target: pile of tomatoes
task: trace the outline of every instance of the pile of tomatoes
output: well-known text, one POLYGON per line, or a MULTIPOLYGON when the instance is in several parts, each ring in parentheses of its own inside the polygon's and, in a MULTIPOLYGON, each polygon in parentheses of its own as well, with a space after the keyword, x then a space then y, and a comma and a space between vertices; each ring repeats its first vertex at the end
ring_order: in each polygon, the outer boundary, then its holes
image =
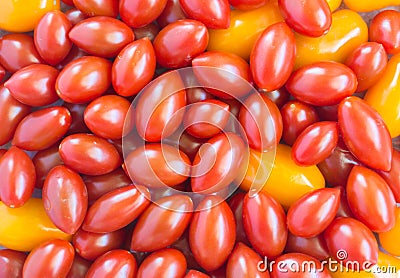
POLYGON ((2 1, 0 5, 0 169, 0 252, 0 277, 358 277, 395 277, 400 269, 400 202, 400 153, 397 149, 400 129, 400 23, 399 0, 233 0, 63 0, 61 11, 59 0, 2 1))

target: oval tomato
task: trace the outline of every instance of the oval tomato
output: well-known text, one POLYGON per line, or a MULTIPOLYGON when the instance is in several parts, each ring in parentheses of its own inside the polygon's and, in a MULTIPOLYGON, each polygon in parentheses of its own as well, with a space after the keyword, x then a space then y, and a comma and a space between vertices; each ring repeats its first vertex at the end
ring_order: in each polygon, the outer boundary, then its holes
POLYGON ((267 91, 272 91, 278 89, 283 86, 288 79, 294 67, 295 55, 295 38, 291 30, 285 22, 279 22, 267 27, 257 40, 254 45, 250 55, 250 69, 255 83, 260 89, 264 89, 267 91))
POLYGON ((13 33, 4 35, 0 38, 0 64, 9 72, 13 73, 29 65, 34 64, 42 63, 42 59, 37 51, 35 47, 34 40, 30 35, 24 34, 13 33))
POLYGON ((117 0, 73 0, 73 2, 74 6, 88 16, 105 16, 117 18, 119 11, 119 1, 117 0))
POLYGON ((131 185, 118 188, 107 193, 102 196, 93 203, 88 210, 84 221, 82 227, 83 230, 96 233, 106 233, 115 231, 124 227, 135 220, 146 209, 150 203, 150 193, 146 187, 131 185), (115 211, 119 211, 120 217, 115 217, 115 211))
POLYGON ((0 198, 2 202, 10 208, 21 207, 29 200, 33 192, 36 180, 36 176, 35 167, 30 157, 22 150, 17 147, 13 146, 0 158, 0 170, 1 176, 0 178, 2 186, 0 188, 0 198))
POLYGON ((379 238, 379 242, 385 251, 389 252, 391 255, 398 256, 400 255, 400 251, 398 243, 399 242, 400 224, 400 208, 397 207, 395 210, 395 224, 392 229, 389 230, 385 232, 382 232, 378 234, 379 238))
POLYGON ((312 105, 320 106, 333 105, 338 103, 344 98, 353 94, 356 90, 358 84, 356 76, 352 70, 343 64, 331 61, 320 61, 301 68, 294 72, 286 83, 286 88, 293 96, 299 100, 312 105))
POLYGON ((332 19, 331 11, 327 1, 323 0, 315 0, 304 2, 299 2, 288 0, 279 0, 278 3, 282 14, 284 18, 286 23, 293 29, 297 32, 304 35, 312 37, 318 37, 323 35, 328 32, 329 28, 331 27, 332 19))
POLYGON ((31 110, 30 107, 18 101, 13 97, 8 89, 0 85, 0 121, 6 128, 0 128, 0 146, 5 144, 12 139, 16 129, 22 119, 29 114, 31 110))
POLYGON ((45 149, 50 147, 64 136, 70 127, 71 121, 71 116, 68 110, 64 107, 58 106, 46 108, 40 110, 34 111, 23 119, 19 124, 14 134, 12 144, 26 150, 30 150, 32 151, 45 149))
POLYGON ((55 89, 55 83, 59 73, 57 69, 48 65, 42 64, 32 64, 21 69, 14 73, 4 84, 10 91, 14 98, 23 103, 30 106, 45 106, 53 103, 59 99, 55 89))
POLYGON ((243 224, 247 237, 255 250, 261 255, 270 258, 278 257, 283 251, 286 243, 288 230, 287 230, 285 213, 281 205, 272 197, 267 193, 260 191, 255 196, 250 197, 249 193, 245 195, 243 206, 243 224))
POLYGON ((157 19, 157 18, 161 13, 166 5, 167 0, 120 0, 119 3, 119 10, 121 19, 128 25, 135 28, 141 27, 146 25, 157 19))
POLYGON ((395 54, 400 53, 400 12, 395 10, 386 10, 378 13, 372 20, 370 24, 369 33, 369 37, 370 41, 375 42, 381 43, 385 49, 388 54, 395 54))
POLYGON ((56 10, 47 13, 40 19, 34 30, 34 42, 37 50, 41 57, 49 64, 54 66, 63 61, 70 51, 72 47, 72 43, 68 37, 72 24, 64 13, 60 11, 56 10))
POLYGON ((325 230, 335 217, 339 207, 340 201, 340 190, 336 188, 322 188, 324 189, 319 189, 306 194, 293 204, 290 208, 287 215, 287 224, 290 232, 297 236, 305 237, 307 238, 316 236, 325 230))
POLYGON ((58 228, 68 234, 74 234, 82 224, 86 214, 88 203, 87 189, 81 177, 77 173, 62 165, 60 165, 53 168, 48 174, 43 185, 42 198, 44 207, 49 217, 58 228))
POLYGON ((90 175, 100 175, 109 173, 119 167, 121 163, 120 155, 113 145, 106 140, 90 134, 73 134, 63 139, 63 140, 60 144, 59 149, 60 155, 65 165, 78 172, 79 173, 90 175), (91 154, 97 154, 94 156, 91 154))
POLYGON ((106 58, 111 58, 117 56, 120 51, 128 44, 134 40, 134 34, 131 28, 130 28, 124 23, 117 19, 106 16, 95 16, 83 20, 78 23, 72 28, 68 34, 69 39, 80 48, 90 54, 106 58))
POLYGON ((292 148, 292 157, 294 161, 300 165, 305 166, 313 165, 317 164, 321 162, 330 156, 337 144, 339 135, 337 123, 335 122, 322 121, 312 124, 302 131, 302 132, 297 138, 292 148))
POLYGON ((4 249, 0 250, 0 276, 5 277, 15 278, 22 277, 22 272, 23 266, 27 256, 26 254, 22 252, 9 249, 4 249))
POLYGON ((56 90, 60 98, 67 102, 74 103, 83 103, 91 101, 105 93, 111 83, 111 62, 101 57, 89 56, 84 56, 69 63, 62 69, 56 81, 56 90))
POLYGON ((106 278, 107 277, 111 278, 114 277, 135 277, 137 270, 137 263, 135 259, 131 253, 125 250, 115 249, 104 254, 95 260, 89 269, 85 276, 85 277, 89 278, 102 277, 106 278))
POLYGON ((331 256, 341 264, 350 268, 357 267, 361 270, 367 269, 378 262, 378 244, 374 235, 366 226, 359 221, 352 218, 344 218, 340 217, 335 219, 324 232, 324 237, 328 247, 331 256), (352 263, 357 262, 357 265, 352 263))
POLYGON ((198 21, 189 19, 182 19, 166 26, 160 31, 154 40, 153 44, 157 60, 157 63, 164 67, 171 68, 178 68, 190 65, 193 58, 204 52, 208 44, 209 36, 206 26, 202 23, 198 21))
POLYGON ((348 203, 351 210, 357 219, 364 223, 368 228, 375 232, 386 232, 393 228, 395 221, 395 216, 396 202, 393 194, 383 178, 379 176, 376 172, 362 166, 354 166, 348 178, 346 189, 348 203))
POLYGON ((156 203, 152 203, 141 215, 133 230, 130 250, 133 250, 143 252, 150 252, 164 248, 172 244, 180 238, 189 224, 192 216, 193 203, 190 197, 183 195, 172 195, 157 200, 156 203))
POLYGON ((149 40, 145 38, 143 38, 129 44, 119 53, 112 66, 112 83, 113 87, 117 93, 122 96, 131 96, 136 94, 151 81, 155 73, 156 65, 156 58, 153 46, 149 40))
POLYGON ((227 259, 233 248, 235 243, 236 233, 235 218, 228 204, 219 197, 215 196, 207 196, 198 205, 192 219, 189 230, 189 245, 194 257, 201 267, 208 271, 212 271, 221 267, 227 259))
POLYGON ((392 143, 390 134, 381 116, 365 101, 357 97, 348 97, 341 102, 338 109, 338 120, 340 129, 344 142, 351 152, 363 163, 370 167, 380 170, 386 171, 390 170, 392 158, 392 143), (366 151, 366 146, 368 146, 368 151, 366 151))
POLYGON ((30 253, 27 258, 24 265, 23 270, 23 277, 66 277, 72 265, 74 257, 75 252, 73 247, 68 241, 59 239, 54 239, 45 242, 34 249, 30 253))
POLYGON ((230 23, 230 9, 228 0, 200 0, 202 1, 194 0, 179 0, 180 5, 181 7, 188 17, 199 21, 205 24, 206 28, 217 29, 224 29, 229 27, 230 23))

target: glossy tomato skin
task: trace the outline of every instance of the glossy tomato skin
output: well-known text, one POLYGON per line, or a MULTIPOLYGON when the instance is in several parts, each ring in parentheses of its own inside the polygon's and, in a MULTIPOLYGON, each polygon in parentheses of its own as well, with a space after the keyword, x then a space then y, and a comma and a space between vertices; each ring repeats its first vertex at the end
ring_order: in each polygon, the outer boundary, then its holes
POLYGON ((183 19, 168 25, 160 31, 154 40, 153 44, 157 60, 157 61, 161 66, 169 68, 177 68, 189 66, 193 58, 204 52, 208 44, 209 36, 206 26, 202 23, 196 20, 188 19, 183 19))
POLYGON ((53 103, 59 99, 55 89, 55 84, 59 71, 53 67, 43 64, 32 64, 17 71, 5 82, 4 86, 9 89, 14 98, 23 103, 30 106, 45 106, 53 103))
MULTIPOLYGON (((114 95, 106 95, 98 98, 91 102, 86 108, 84 114, 84 121, 87 127, 95 134, 103 138, 108 139, 117 139, 122 138, 124 129, 124 122, 129 110, 131 104, 128 100, 122 97, 114 95)), ((129 130, 125 130, 125 132, 129 132, 129 130)))
POLYGON ((281 205, 272 197, 267 193, 261 191, 251 197, 247 193, 244 199, 243 208, 243 224, 247 237, 255 250, 261 255, 273 258, 278 256, 283 252, 287 238, 286 218, 285 213, 281 205))
POLYGON ((400 52, 400 16, 400 12, 393 10, 386 10, 378 13, 373 19, 370 24, 369 35, 371 41, 381 43, 385 49, 388 54, 396 54, 400 52))
POLYGON ((210 276, 206 274, 196 270, 190 269, 184 277, 185 278, 210 278, 210 276))
POLYGON ((229 105, 221 101, 212 99, 198 102, 194 104, 190 105, 185 114, 183 121, 183 125, 187 132, 193 136, 200 138, 208 138, 212 137, 217 134, 222 130, 223 130, 228 121, 230 116, 229 111, 229 105))
POLYGON ((4 204, 11 208, 24 206, 23 205, 28 201, 32 194, 34 189, 36 178, 36 174, 34 165, 31 159, 24 151, 17 147, 13 146, 0 158, 0 171, 2 174, 1 179, 0 198, 4 204))
POLYGON ((268 1, 266 0, 229 0, 230 5, 239 10, 251 10, 259 8, 265 5, 268 1))
POLYGON ((146 1, 140 0, 120 0, 119 3, 119 10, 121 19, 129 26, 135 28, 141 27, 146 25, 157 19, 157 18, 161 13, 166 5, 167 0, 144 0, 146 1))
POLYGON ((198 1, 190 0, 179 0, 180 5, 181 7, 188 17, 199 21, 205 24, 207 28, 216 29, 224 29, 229 27, 230 23, 230 9, 228 0, 213 0, 209 1, 205 0, 198 1))
POLYGON ((398 244, 399 237, 398 237, 400 229, 400 208, 396 208, 395 215, 396 221, 395 219, 395 224, 392 229, 386 232, 380 233, 378 234, 379 238, 379 242, 383 248, 383 249, 389 253, 394 256, 399 256, 400 252, 399 248, 397 242, 398 244))
POLYGON ((229 258, 227 262, 226 271, 226 277, 229 278, 249 277, 260 278, 266 278, 271 277, 267 271, 263 272, 258 269, 259 262, 262 261, 261 256, 257 254, 254 250, 244 244, 240 242, 236 244, 236 245, 229 258))
POLYGON ((37 50, 40 55, 43 59, 47 63, 54 66, 61 62, 68 54, 72 47, 72 42, 68 37, 72 24, 64 13, 60 11, 56 10, 47 13, 40 19, 34 30, 34 42, 37 50))
POLYGON ((88 194, 89 204, 91 204, 103 195, 115 189, 129 185, 132 183, 130 179, 121 168, 117 168, 117 169, 109 173, 104 175, 92 176, 85 175, 82 177, 88 190, 88 194))
POLYGON ((40 110, 34 111, 23 119, 19 124, 14 134, 12 144, 26 150, 30 150, 32 151, 45 149, 51 146, 59 140, 65 135, 69 128, 71 123, 71 116, 69 111, 65 107, 57 106, 46 108, 40 110))
POLYGON ((262 94, 251 94, 244 102, 244 103, 240 110, 239 116, 239 120, 246 134, 250 147, 258 151, 265 151, 273 149, 280 141, 282 134, 283 126, 281 114, 278 108, 269 98, 262 94))
POLYGON ((283 105, 280 111, 282 118, 283 129, 282 130, 282 138, 285 142, 287 144, 291 146, 303 130, 310 125, 319 121, 319 117, 314 107, 310 105, 296 100, 292 100, 283 105))
POLYGON ((59 147, 59 152, 64 164, 79 173, 89 175, 103 175, 111 172, 121 165, 121 159, 119 154, 113 145, 104 139, 90 134, 73 134, 63 139, 59 147), (91 156, 90 153, 96 153, 96 157, 91 156))
POLYGON ((119 53, 112 66, 112 83, 113 87, 117 93, 122 96, 130 96, 135 95, 151 81, 155 73, 156 65, 156 58, 153 46, 149 39, 144 38, 135 41, 129 44, 119 53))
POLYGON ((26 254, 22 252, 9 249, 4 249, 0 250, 0 276, 3 277, 17 278, 22 277, 22 272, 23 266, 27 256, 26 254))
POLYGON ((272 266, 271 278, 283 278, 306 277, 327 278, 331 277, 331 276, 326 268, 315 258, 311 256, 305 254, 299 253, 288 253, 278 257, 275 262, 272 266), (303 272, 302 266, 306 265, 303 272))
POLYGON ((80 22, 81 21, 87 18, 87 16, 80 10, 76 8, 72 8, 66 11, 65 10, 65 14, 73 26, 80 22))
POLYGON ((181 7, 180 4, 179 0, 167 0, 167 2, 164 9, 161 14, 157 18, 157 22, 160 27, 163 28, 169 24, 177 21, 186 18, 186 16, 181 7))
POLYGON ((26 34, 19 34, 16 33, 12 34, 6 34, 0 38, 0 64, 9 72, 13 73, 22 68, 29 65, 33 64, 42 63, 42 59, 37 51, 35 47, 33 38, 26 34))
POLYGON ((76 252, 84 259, 92 261, 109 251, 120 248, 123 244, 126 236, 126 231, 123 229, 108 233, 90 233, 81 229, 72 237, 72 243, 74 247, 76 252))
POLYGON ((181 252, 175 249, 171 248, 166 248, 152 253, 142 262, 138 269, 136 278, 155 278, 182 277, 185 275, 187 264, 185 257, 181 252))
POLYGON ((358 84, 356 76, 352 70, 346 66, 340 63, 329 61, 323 61, 321 62, 317 62, 301 68, 294 72, 286 83, 286 88, 293 96, 299 100, 312 105, 320 106, 333 105, 338 103, 344 98, 353 94, 356 90, 358 84), (340 82, 340 86, 337 86, 338 82, 340 82))
POLYGON ((387 171, 390 170, 392 158, 392 143, 390 134, 381 116, 365 101, 357 97, 348 97, 341 102, 338 109, 338 122, 343 139, 346 145, 355 157, 368 166, 375 169, 387 171), (368 151, 366 151, 366 146, 368 146, 368 151), (377 156, 381 159, 376 159, 377 156))
POLYGON ((357 77, 358 85, 356 92, 360 92, 366 90, 377 82, 382 76, 387 64, 388 58, 384 48, 381 43, 371 42, 367 42, 362 44, 351 53, 347 58, 345 62, 346 65, 353 70, 357 77))
POLYGON ((228 52, 216 51, 208 51, 201 54, 194 58, 192 62, 193 71, 195 76, 203 87, 209 92, 215 96, 220 98, 227 99, 241 98, 248 94, 251 88, 247 82, 251 82, 251 74, 249 64, 244 59, 237 55, 228 52), (214 70, 203 67, 217 68, 214 70), (230 74, 227 76, 227 71, 230 74))
POLYGON ((159 32, 160 31, 160 27, 155 23, 153 22, 151 23, 139 28, 134 28, 133 30, 135 37, 136 41, 137 40, 144 38, 148 38, 152 43, 159 32))
POLYGON ((100 96, 107 90, 111 83, 111 69, 112 65, 110 61, 100 57, 90 56, 84 56, 71 62, 62 69, 56 81, 56 90, 60 98, 67 102, 74 103, 83 103, 91 101, 100 96), (90 76, 90 82, 87 81, 90 76))
POLYGON ((336 260, 350 268, 354 265, 345 263, 349 261, 355 262, 359 262, 360 269, 368 268, 377 263, 378 251, 378 245, 374 235, 366 226, 359 221, 352 218, 347 218, 339 217, 332 222, 324 232, 324 237, 328 247, 331 256, 336 260), (337 255, 339 250, 345 250, 347 255, 345 259, 339 259, 337 255))
POLYGON ((115 231, 124 227, 135 220, 150 204, 150 193, 146 187, 140 186, 130 185, 122 188, 118 188, 107 193, 98 199, 92 204, 87 212, 82 228, 87 231, 97 233, 106 233, 115 231), (120 215, 119 217, 115 217, 115 212, 118 211, 120 215))
POLYGON ((221 267, 228 258, 235 244, 236 232, 235 218, 228 204, 219 197, 215 196, 207 196, 199 204, 191 222, 189 230, 189 245, 194 257, 201 267, 208 271, 212 271, 221 267))
POLYGON ((400 151, 395 149, 393 149, 393 154, 392 161, 391 170, 386 172, 381 170, 376 172, 380 173, 379 174, 386 182, 390 188, 395 198, 396 202, 400 202, 400 172, 399 174, 400 168, 400 151))
POLYGON ((313 124, 304 129, 298 137, 292 147, 292 157, 297 164, 305 166, 313 165, 317 164, 321 162, 331 155, 337 144, 339 135, 337 123, 336 122, 322 121, 313 124))
POLYGON ((288 79, 292 71, 294 66, 296 50, 295 49, 295 38, 291 30, 285 22, 279 22, 267 27, 257 40, 250 54, 250 67, 253 79, 258 88, 268 91, 272 91, 278 89, 283 86, 288 79))
POLYGON ((156 203, 151 204, 141 215, 133 230, 130 250, 145 252, 150 252, 164 248, 172 244, 182 236, 192 217, 193 203, 189 196, 182 195, 173 195, 158 199, 156 203))
POLYGON ((0 120, 6 128, 0 129, 0 145, 4 145, 10 140, 11 140, 19 123, 25 116, 29 114, 31 110, 30 107, 20 102, 15 99, 7 88, 0 86, 0 120))
POLYGON ((68 278, 84 278, 91 264, 91 262, 80 257, 79 255, 75 254, 73 263, 67 276, 65 277, 68 278))
POLYGON ((88 205, 88 198, 86 186, 78 173, 62 165, 60 165, 53 168, 48 174, 43 185, 42 198, 46 212, 54 224, 61 230, 68 234, 74 234, 80 227, 85 217, 88 205))
POLYGON ((191 173, 191 188, 193 192, 200 192, 204 193, 217 192, 227 187, 237 176, 239 171, 244 163, 246 163, 246 147, 241 137, 231 132, 227 132, 225 133, 221 133, 209 139, 204 147, 200 148, 193 161, 193 167, 191 173))
POLYGON ((94 0, 73 0, 73 2, 74 6, 88 16, 106 16, 115 18, 118 16, 119 10, 119 1, 117 0, 100 0, 102 1, 94 0))
POLYGON ((290 98, 290 94, 287 91, 285 87, 282 87, 278 89, 270 92, 265 92, 265 90, 260 90, 259 89, 260 93, 265 93, 267 97, 273 101, 277 106, 280 109, 288 102, 290 98))
POLYGON ((314 37, 318 37, 328 32, 329 28, 331 27, 332 19, 331 11, 327 2, 323 0, 315 0, 304 2, 295 2, 288 0, 279 0, 278 3, 282 14, 284 18, 286 23, 297 32, 304 35, 314 37))
POLYGON ((365 224, 370 229, 375 232, 385 232, 390 230, 395 225, 395 216, 396 202, 393 194, 384 179, 375 172, 362 166, 354 166, 348 178, 346 190, 349 206, 356 218, 365 224))
POLYGON ((59 239, 54 239, 45 242, 34 249, 28 256, 25 262, 23 269, 23 277, 66 277, 72 265, 74 257, 75 252, 73 247, 68 241, 59 239))
POLYGON ((89 278, 100 277, 106 277, 110 278, 115 277, 135 277, 137 270, 137 263, 133 255, 129 252, 125 250, 119 249, 115 249, 104 254, 95 260, 89 269, 85 277, 89 278))
POLYGON ((288 235, 287 242, 285 248, 285 253, 300 253, 308 255, 313 257, 321 261, 326 259, 329 257, 329 253, 323 234, 321 234, 315 237, 307 238, 296 236, 289 232, 288 235))
POLYGON ((339 207, 340 201, 340 190, 336 188, 322 188, 324 189, 319 189, 306 194, 293 204, 290 208, 287 215, 287 223, 290 232, 297 236, 305 237, 307 238, 316 236, 324 231, 333 220, 335 217, 339 207))
POLYGON ((154 143, 139 147, 129 154, 125 161, 125 166, 132 180, 138 184, 142 184, 151 187, 175 186, 185 181, 189 175, 191 163, 188 157, 176 147, 164 144, 154 143), (172 168, 171 162, 174 162, 174 167, 172 168))
POLYGON ((120 51, 128 44, 134 40, 134 34, 131 28, 130 28, 124 23, 114 18, 106 16, 96 16, 83 20, 75 25, 68 34, 69 39, 76 45, 88 53, 94 55, 106 58, 111 58, 117 56, 120 51))

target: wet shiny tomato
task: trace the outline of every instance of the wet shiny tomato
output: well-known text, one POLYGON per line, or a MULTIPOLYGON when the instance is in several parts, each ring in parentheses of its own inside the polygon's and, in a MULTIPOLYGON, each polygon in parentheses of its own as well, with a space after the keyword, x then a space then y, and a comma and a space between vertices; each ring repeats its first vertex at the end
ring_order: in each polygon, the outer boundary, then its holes
POLYGON ((88 205, 88 198, 86 186, 78 173, 62 165, 60 165, 53 168, 48 174, 43 185, 42 198, 44 207, 49 217, 58 228, 68 234, 74 234, 82 224, 85 217, 88 205))
POLYGON ((161 249, 171 245, 181 237, 189 224, 192 217, 193 203, 190 197, 183 195, 173 195, 158 199, 156 203, 151 204, 141 215, 133 230, 130 250, 149 252, 161 249))
POLYGON ((0 188, 0 200, 6 205, 11 208, 23 206, 30 198, 33 192, 36 180, 36 176, 35 167, 31 159, 24 151, 17 147, 13 146, 0 158, 0 174, 1 172, 0 182, 2 185, 0 188))
POLYGON ((23 266, 27 256, 26 254, 22 252, 9 249, 4 249, 0 250, 0 276, 2 277, 17 278, 22 277, 22 272, 23 266))
POLYGON ((59 147, 59 152, 64 164, 79 173, 89 175, 103 175, 111 172, 121 165, 121 159, 119 153, 113 145, 104 139, 90 134, 73 134, 63 139, 59 147))
POLYGON ((37 50, 41 57, 49 64, 54 66, 61 62, 68 54, 72 47, 72 43, 68 37, 72 24, 64 13, 60 11, 56 10, 47 13, 40 19, 34 30, 34 42, 37 50))
POLYGON ((321 261, 326 259, 329 257, 329 253, 323 234, 321 234, 315 237, 307 238, 296 236, 289 232, 288 235, 287 242, 285 248, 285 253, 300 253, 308 255, 313 257, 321 261))
POLYGON ((290 208, 287 215, 287 224, 290 232, 297 236, 305 237, 307 238, 316 236, 324 231, 333 220, 335 217, 339 207, 340 201, 340 190, 337 188, 322 188, 324 189, 319 189, 306 194, 293 204, 290 208))
POLYGON ((9 89, 14 98, 23 103, 30 106, 45 106, 53 103, 59 99, 55 89, 55 84, 59 71, 53 67, 43 64, 32 64, 21 69, 14 73, 4 84, 5 87, 9 89))
POLYGON ((268 1, 269 0, 229 0, 230 5, 239 10, 253 10, 261 7, 265 5, 268 1))
POLYGON ((219 197, 215 196, 206 196, 197 207, 190 225, 189 232, 189 246, 197 262, 207 271, 212 271, 218 269, 225 263, 235 244, 236 232, 235 218, 228 204, 219 197))
POLYGON ((63 137, 69 129, 71 122, 71 116, 68 110, 64 107, 59 106, 55 106, 35 111, 24 118, 19 124, 15 132, 12 140, 12 144, 26 150, 36 151, 45 149, 50 147, 63 137))
POLYGON ((148 84, 152 79, 155 73, 156 65, 156 58, 153 46, 149 40, 149 39, 144 38, 135 41, 129 44, 119 53, 112 66, 112 83, 113 87, 117 93, 122 96, 131 96, 136 94, 148 84))
POLYGON ((28 256, 25 262, 23 269, 23 277, 66 277, 72 265, 74 257, 75 252, 73 247, 68 241, 59 239, 54 239, 45 242, 34 249, 32 251, 28 256))
POLYGON ((395 198, 396 202, 400 202, 400 151, 395 149, 393 151, 392 163, 390 171, 383 171, 381 170, 377 171, 380 175, 386 182, 390 188, 395 198))
POLYGON ((26 34, 11 33, 13 34, 6 34, 0 38, 0 64, 9 72, 13 73, 22 68, 29 65, 33 64, 42 63, 42 59, 37 51, 35 46, 33 37, 26 34))
POLYGON ((155 38, 153 43, 157 59, 157 63, 164 67, 171 68, 178 68, 190 65, 193 58, 204 52, 208 44, 209 36, 206 26, 199 21, 190 19, 183 19, 168 25, 161 30, 155 38))
POLYGON ((288 230, 286 224, 286 215, 281 205, 272 197, 267 193, 260 191, 255 196, 250 197, 249 193, 245 195, 243 206, 243 224, 247 237, 255 250, 261 255, 270 258, 278 257, 283 251, 286 243, 288 230))
POLYGON ((282 87, 278 89, 270 92, 265 92, 265 90, 259 90, 261 94, 265 93, 265 95, 275 103, 280 110, 283 106, 285 104, 289 101, 290 97, 290 95, 287 91, 285 87, 282 87))
POLYGON ((95 260, 89 269, 85 277, 88 278, 105 277, 103 278, 124 277, 135 277, 137 270, 137 263, 133 255, 128 251, 119 249, 115 249, 104 254, 95 260))
POLYGON ((111 69, 112 65, 111 62, 103 58, 94 56, 84 56, 69 63, 62 69, 56 81, 56 90, 60 98, 67 102, 74 103, 83 103, 91 101, 105 93, 111 83, 111 69))
POLYGON ((279 0, 278 3, 282 14, 284 18, 286 23, 293 29, 297 32, 304 35, 312 37, 318 37, 328 32, 329 28, 331 27, 332 19, 331 11, 328 4, 326 0, 313 0, 305 2, 301 2, 288 0, 279 0))
POLYGON ((161 14, 157 17, 157 21, 158 25, 162 28, 169 24, 177 21, 181 19, 185 19, 187 17, 186 16, 182 9, 180 5, 179 0, 167 0, 166 6, 165 7, 161 14))
POLYGON ((147 188, 141 186, 129 185, 122 188, 118 188, 103 195, 92 204, 87 212, 85 219, 82 226, 82 229, 90 232, 101 233, 113 232, 126 226, 137 218, 147 208, 150 203, 150 194, 147 188), (115 217, 115 211, 119 211, 120 217, 115 217))
POLYGON ((184 277, 185 278, 210 278, 210 276, 206 274, 196 270, 190 269, 184 277))
POLYGON ((385 49, 388 54, 395 54, 400 53, 400 12, 395 10, 386 10, 380 12, 371 20, 369 31, 369 35, 370 41, 381 43, 385 49))
POLYGON ((146 25, 157 19, 157 18, 161 13, 166 5, 167 0, 120 0, 119 3, 119 10, 121 19, 129 26, 135 28, 141 27, 146 25))
POLYGON ((250 57, 250 68, 254 81, 259 88, 268 91, 272 91, 281 88, 288 79, 293 69, 295 60, 295 38, 292 31, 285 22, 279 22, 267 27, 254 44, 250 57))
POLYGON ((398 243, 399 242, 400 224, 400 208, 396 208, 395 213, 395 224, 393 228, 386 232, 379 233, 379 241, 384 250, 390 253, 391 255, 398 256, 400 255, 400 251, 398 243))
POLYGON ((105 16, 117 18, 119 11, 119 1, 117 0, 73 0, 73 2, 74 6, 88 16, 105 16))
POLYGON ((87 16, 80 10, 76 8, 72 8, 66 11, 65 10, 65 14, 73 26, 80 22, 81 21, 87 18, 87 16))
POLYGON ((368 228, 375 232, 386 232, 393 228, 395 224, 395 216, 396 202, 393 194, 384 179, 375 172, 362 166, 354 166, 348 178, 346 189, 348 203, 351 210, 357 219, 364 223, 368 228))
POLYGON ((392 143, 390 134, 381 116, 365 101, 357 97, 353 96, 345 99, 340 103, 338 110, 338 122, 343 139, 346 145, 355 157, 368 166, 380 170, 386 171, 390 170, 392 158, 392 143), (365 146, 368 146, 368 151, 365 151, 365 146))
POLYGON ((216 29, 224 29, 229 27, 230 23, 230 9, 228 0, 179 0, 180 5, 181 7, 188 17, 199 21, 205 24, 207 28, 216 29))
POLYGON ((134 34, 131 28, 124 23, 116 19, 106 16, 95 16, 81 21, 72 28, 68 34, 69 39, 76 45, 88 53, 94 55, 106 58, 111 58, 117 56, 120 51, 128 44, 134 40, 134 34))

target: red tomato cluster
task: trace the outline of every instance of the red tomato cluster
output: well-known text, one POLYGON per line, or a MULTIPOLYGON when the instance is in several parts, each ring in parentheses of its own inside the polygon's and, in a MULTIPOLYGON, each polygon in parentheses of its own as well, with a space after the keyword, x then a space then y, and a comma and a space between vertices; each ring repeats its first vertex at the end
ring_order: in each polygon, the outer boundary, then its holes
POLYGON ((358 0, 347 0, 339 11, 339 0, 64 0, 63 11, 49 11, 42 16, 31 33, 3 33, 0 41, 0 220, 0 277, 146 277, 184 278, 197 277, 346 277, 356 270, 370 276, 370 266, 395 265, 400 272, 400 260, 380 252, 377 238, 381 238, 381 247, 392 255, 400 255, 400 238, 400 210, 395 207, 400 201, 400 151, 393 146, 400 134, 400 14, 399 9, 378 11, 368 25, 356 12, 374 10, 376 6, 366 1, 365 6, 356 10, 358 0), (325 262, 332 260, 346 268, 346 276, 334 272, 325 262), (292 267, 311 262, 312 268, 296 270, 292 267))

